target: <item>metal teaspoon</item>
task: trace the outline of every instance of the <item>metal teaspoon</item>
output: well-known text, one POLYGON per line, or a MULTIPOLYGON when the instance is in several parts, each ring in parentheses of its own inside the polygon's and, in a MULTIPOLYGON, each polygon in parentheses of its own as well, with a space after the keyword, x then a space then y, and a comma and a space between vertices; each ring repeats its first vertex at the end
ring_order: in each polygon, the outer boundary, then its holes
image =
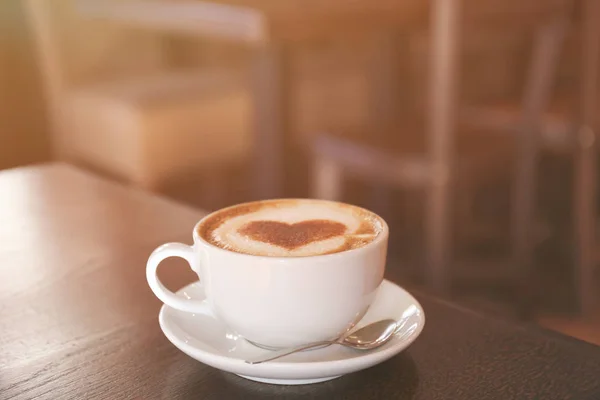
POLYGON ((384 344, 390 340, 396 330, 397 322, 391 319, 386 319, 369 324, 354 332, 340 338, 336 340, 316 342, 292 348, 276 351, 272 353, 267 357, 252 361, 244 361, 249 364, 258 364, 276 359, 301 351, 323 346, 334 344, 338 344, 355 349, 362 350, 369 350, 374 349, 384 344))

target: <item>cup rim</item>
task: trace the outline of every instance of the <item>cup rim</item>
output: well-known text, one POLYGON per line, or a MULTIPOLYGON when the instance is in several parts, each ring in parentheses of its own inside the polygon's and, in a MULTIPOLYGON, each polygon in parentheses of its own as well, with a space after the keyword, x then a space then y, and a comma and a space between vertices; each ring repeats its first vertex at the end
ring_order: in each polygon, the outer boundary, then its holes
POLYGON ((359 252, 365 251, 387 240, 389 235, 389 227, 384 218, 374 212, 363 207, 339 201, 328 200, 312 198, 275 198, 271 199, 261 200, 239 203, 210 212, 198 221, 193 228, 193 234, 194 244, 200 243, 216 251, 238 256, 251 257, 255 259, 274 260, 293 260, 322 259, 338 257, 343 257, 349 254, 355 254, 359 252), (204 221, 215 214, 231 208, 247 205, 261 201, 277 201, 280 200, 312 200, 320 202, 333 203, 345 205, 357 208, 365 211, 377 217, 381 223, 382 227, 382 232, 372 241, 363 246, 334 253, 316 255, 302 256, 267 256, 236 252, 231 250, 224 249, 209 242, 203 238, 198 233, 198 229, 202 223, 204 221))

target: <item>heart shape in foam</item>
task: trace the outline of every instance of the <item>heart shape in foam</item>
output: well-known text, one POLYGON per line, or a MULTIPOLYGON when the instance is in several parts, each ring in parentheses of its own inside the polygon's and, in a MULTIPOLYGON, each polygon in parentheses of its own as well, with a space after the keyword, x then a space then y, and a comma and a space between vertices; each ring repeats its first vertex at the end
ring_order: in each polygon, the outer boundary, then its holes
POLYGON ((267 220, 263 221, 252 221, 247 223, 238 230, 239 233, 253 240, 270 244, 291 250, 304 246, 308 244, 344 235, 347 229, 346 225, 336 221, 320 219, 318 220, 308 220, 290 224, 288 223, 267 220))

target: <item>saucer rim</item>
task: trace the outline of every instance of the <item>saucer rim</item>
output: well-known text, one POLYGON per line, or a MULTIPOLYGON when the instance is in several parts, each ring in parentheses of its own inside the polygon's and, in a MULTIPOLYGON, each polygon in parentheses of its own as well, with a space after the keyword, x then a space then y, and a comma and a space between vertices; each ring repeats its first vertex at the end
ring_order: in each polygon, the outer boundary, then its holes
MULTIPOLYGON (((335 369, 335 375, 342 375, 353 371, 360 370, 373 366, 389 359, 409 347, 421 334, 426 324, 426 317, 425 312, 421 304, 410 292, 393 282, 383 278, 381 285, 389 285, 393 290, 402 292, 419 308, 421 322, 410 336, 384 345, 381 349, 359 355, 355 357, 335 360, 311 361, 277 361, 261 364, 248 364, 242 358, 230 357, 205 350, 189 344, 172 331, 165 319, 165 314, 169 311, 180 311, 163 304, 160 310, 158 318, 160 327, 166 337, 174 346, 187 355, 207 365, 238 374, 269 378, 273 370, 284 370, 286 375, 293 375, 307 372, 307 367, 312 370, 335 369)), ((201 281, 197 280, 177 290, 178 294, 201 281)))

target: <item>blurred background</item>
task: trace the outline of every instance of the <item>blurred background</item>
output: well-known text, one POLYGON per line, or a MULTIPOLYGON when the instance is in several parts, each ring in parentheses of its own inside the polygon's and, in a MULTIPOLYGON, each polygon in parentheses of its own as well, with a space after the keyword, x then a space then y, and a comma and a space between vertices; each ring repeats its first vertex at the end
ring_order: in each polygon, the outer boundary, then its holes
POLYGON ((105 177, 209 211, 240 202, 276 197, 318 197, 358 204, 381 214, 391 224, 389 275, 409 285, 440 294, 483 312, 535 323, 600 344, 600 276, 595 222, 598 218, 596 120, 600 43, 600 8, 597 0, 394 0, 346 1, 239 0, 221 1, 134 0, 92 1, 62 0, 3 0, 0 11, 0 169, 52 161, 68 162, 105 177))

